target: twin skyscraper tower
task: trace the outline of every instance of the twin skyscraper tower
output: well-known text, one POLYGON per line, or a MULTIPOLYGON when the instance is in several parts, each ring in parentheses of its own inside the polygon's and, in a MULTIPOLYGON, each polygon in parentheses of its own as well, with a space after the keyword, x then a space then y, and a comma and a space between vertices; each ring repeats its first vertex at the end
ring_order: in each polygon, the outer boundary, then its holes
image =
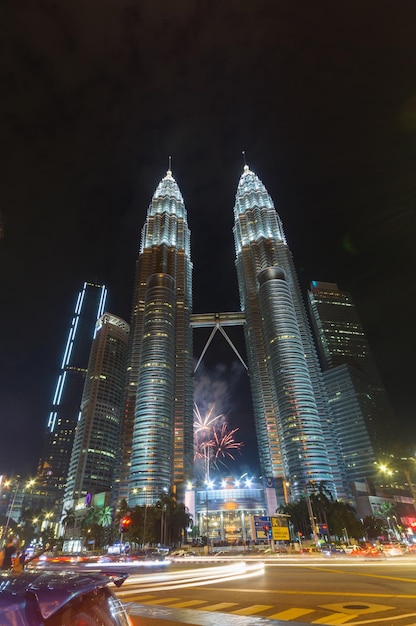
MULTIPOLYGON (((238 184, 234 209, 234 225, 235 259, 241 306, 239 314, 212 314, 212 325, 231 320, 243 324, 261 471, 264 477, 273 477, 276 484, 280 482, 294 499, 305 493, 306 483, 325 483, 335 496, 343 488, 338 478, 336 445, 317 356, 293 262, 280 219, 269 194, 258 176, 246 164, 238 184)), ((192 269, 190 237, 184 200, 172 173, 169 169, 154 193, 143 229, 136 268, 131 325, 122 467, 120 479, 120 492, 133 505, 156 501, 162 491, 182 484, 193 476, 193 352, 192 327, 198 323, 192 313, 192 269)))
MULTIPOLYGON (((218 327, 234 324, 243 326, 261 472, 287 501, 302 496, 309 482, 322 483, 338 498, 345 498, 348 490, 340 463, 341 456, 329 409, 321 371, 294 264, 281 222, 269 193, 257 175, 245 165, 237 187, 234 210, 235 261, 241 306, 240 312, 193 314, 191 245, 185 205, 180 189, 170 170, 158 185, 150 204, 142 231, 135 276, 130 325, 110 314, 104 315, 103 290, 94 284, 101 320, 91 355, 80 413, 71 425, 70 411, 54 406, 49 421, 49 442, 39 468, 43 483, 60 487, 61 499, 74 502, 88 493, 111 490, 117 493, 117 499, 126 498, 130 506, 154 503, 163 491, 181 491, 186 482, 194 477, 194 376, 193 329, 199 325, 218 327), (68 442, 76 427, 77 432, 71 454, 64 442, 68 442), (104 467, 95 489, 94 482, 98 466, 104 467), (57 467, 58 450, 65 454, 57 467), (63 475, 65 462, 67 466, 67 477, 63 475), (91 433, 95 433, 96 441, 91 441, 91 433)), ((75 348, 67 347, 54 401, 59 403, 63 397, 64 380, 82 371, 82 365, 74 360, 75 348)), ((85 293, 77 304, 68 344, 73 344, 85 293)), ((88 316, 98 313, 91 305, 88 316)), ((73 403, 75 395, 66 398, 73 403)))

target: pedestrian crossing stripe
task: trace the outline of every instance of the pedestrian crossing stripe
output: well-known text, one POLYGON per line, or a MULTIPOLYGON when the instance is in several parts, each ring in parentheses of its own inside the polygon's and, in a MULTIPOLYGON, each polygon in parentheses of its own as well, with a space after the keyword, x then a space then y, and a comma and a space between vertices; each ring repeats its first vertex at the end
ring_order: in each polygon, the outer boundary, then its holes
POLYGON ((251 606, 247 607, 237 610, 231 612, 231 614, 244 616, 245 615, 251 615, 273 608, 273 605, 249 605, 251 606))
POLYGON ((272 615, 268 616, 268 618, 273 619, 278 619, 287 621, 292 620, 298 619, 298 618, 316 611, 313 609, 291 608, 272 615))
POLYGON ((168 604, 172 602, 176 602, 180 601, 180 597, 169 597, 165 598, 162 598, 158 599, 154 598, 153 600, 148 600, 143 602, 141 600, 139 604, 150 605, 168 604))
MULTIPOLYGON (((310 622, 312 624, 331 626, 340 626, 356 618, 367 614, 390 611, 396 608, 392 606, 358 601, 344 602, 319 605, 314 609, 309 609, 298 607, 293 607, 261 618, 268 620, 281 620, 289 622, 293 620, 297 620, 320 609, 330 612, 328 614, 310 622)), ((227 615, 244 616, 255 616, 277 607, 276 605, 267 605, 253 604, 240 609, 230 610, 240 604, 233 602, 221 602, 209 605, 207 600, 182 600, 178 597, 157 598, 153 596, 144 596, 148 598, 138 604, 128 602, 130 614, 141 614, 138 606, 152 605, 171 610, 188 609, 192 611, 192 607, 201 612, 222 612, 225 619, 227 615)))
POLYGON ((200 608, 199 610, 210 611, 220 611, 224 609, 230 608, 233 606, 237 606, 238 603, 230 602, 223 602, 215 604, 201 607, 200 608))
POLYGON ((172 604, 169 605, 169 608, 186 608, 195 607, 198 605, 205 604, 209 601, 205 600, 198 600, 194 599, 196 600, 191 600, 176 602, 172 604))

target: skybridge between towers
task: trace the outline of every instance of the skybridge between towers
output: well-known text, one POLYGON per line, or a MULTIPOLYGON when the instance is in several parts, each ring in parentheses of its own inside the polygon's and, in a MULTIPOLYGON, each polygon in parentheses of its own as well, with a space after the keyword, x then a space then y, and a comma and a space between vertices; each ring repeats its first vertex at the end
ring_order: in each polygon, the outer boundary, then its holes
POLYGON ((195 374, 211 342, 217 331, 219 331, 224 337, 246 370, 248 370, 248 367, 234 344, 223 328, 227 326, 244 326, 246 322, 244 313, 240 312, 228 312, 224 313, 214 313, 192 314, 190 321, 191 328, 212 328, 212 331, 206 343, 194 370, 195 374))

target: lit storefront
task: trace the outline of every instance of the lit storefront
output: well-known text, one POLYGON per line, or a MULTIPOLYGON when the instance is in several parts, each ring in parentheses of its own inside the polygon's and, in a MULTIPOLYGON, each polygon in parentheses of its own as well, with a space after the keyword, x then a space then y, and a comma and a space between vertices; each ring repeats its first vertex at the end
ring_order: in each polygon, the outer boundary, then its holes
POLYGON ((188 484, 185 494, 185 503, 193 518, 194 524, 192 531, 192 540, 197 541, 203 537, 207 537, 210 545, 244 545, 248 542, 252 542, 251 519, 252 515, 266 515, 266 504, 263 484, 257 479, 245 477, 238 479, 227 477, 217 480, 213 480, 198 484, 188 484))

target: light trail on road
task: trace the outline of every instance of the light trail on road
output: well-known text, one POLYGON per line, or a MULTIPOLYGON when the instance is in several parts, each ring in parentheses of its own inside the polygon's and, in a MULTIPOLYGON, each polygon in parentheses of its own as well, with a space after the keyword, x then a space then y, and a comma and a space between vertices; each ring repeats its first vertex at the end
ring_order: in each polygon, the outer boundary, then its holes
POLYGON ((252 563, 248 564, 242 561, 231 565, 226 565, 218 567, 188 570, 177 572, 149 575, 131 575, 123 585, 122 589, 117 590, 117 595, 121 597, 138 593, 146 593, 164 590, 165 591, 211 584, 233 580, 241 580, 263 575, 264 573, 264 564, 261 562, 252 563))

